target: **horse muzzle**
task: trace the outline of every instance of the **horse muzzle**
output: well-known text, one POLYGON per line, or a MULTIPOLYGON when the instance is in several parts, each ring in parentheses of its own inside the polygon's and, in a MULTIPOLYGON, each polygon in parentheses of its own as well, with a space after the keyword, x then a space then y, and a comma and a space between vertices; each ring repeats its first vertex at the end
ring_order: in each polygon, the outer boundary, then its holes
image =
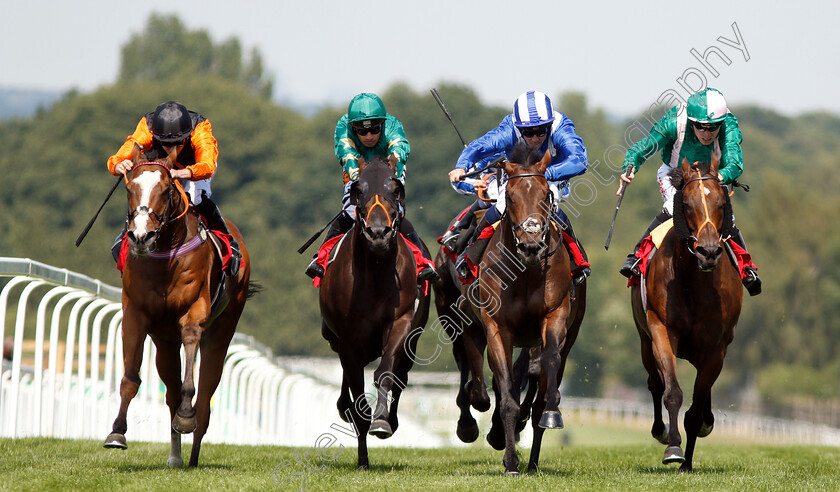
POLYGON ((390 250, 391 242, 395 235, 395 230, 388 226, 381 226, 375 225, 373 226, 365 227, 363 233, 369 244, 371 252, 377 255, 383 255, 390 250))
POLYGON ((693 252, 698 261, 698 269, 704 272, 711 272, 716 268, 723 253, 723 249, 720 242, 708 245, 700 245, 695 248, 693 252))
POLYGON ((146 256, 154 249, 155 243, 158 235, 155 231, 151 231, 142 233, 135 233, 135 231, 129 230, 126 234, 127 239, 128 239, 131 252, 137 256, 146 256))
POLYGON ((526 267, 533 267, 539 265, 542 254, 545 250, 546 246, 544 242, 536 241, 524 241, 519 243, 516 245, 517 255, 526 267))

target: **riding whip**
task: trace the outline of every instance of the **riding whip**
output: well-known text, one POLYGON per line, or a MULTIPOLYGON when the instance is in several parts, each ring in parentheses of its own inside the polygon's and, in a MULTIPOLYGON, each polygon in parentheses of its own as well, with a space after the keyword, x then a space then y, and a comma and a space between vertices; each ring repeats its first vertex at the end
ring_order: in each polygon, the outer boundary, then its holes
POLYGON ((107 196, 95 214, 90 220, 87 225, 74 243, 77 248, 81 243, 91 228, 103 208, 121 182, 124 176, 120 174, 117 179, 107 196))
MULTIPOLYGON (((609 229, 608 235, 605 242, 605 250, 608 250, 611 240, 615 223, 619 208, 621 204, 628 182, 621 181, 620 190, 611 225, 609 229)), ((629 176, 633 169, 633 165, 629 165, 625 173, 624 172, 624 176, 629 176)))
POLYGON ((431 88, 431 93, 445 114, 448 119, 451 123, 465 148, 467 144, 462 136, 455 123, 451 115, 445 106, 442 100, 438 94, 435 88, 431 88))
POLYGON ((316 233, 305 243, 296 251, 300 254, 303 254, 306 249, 336 220, 337 220, 340 215, 345 212, 345 208, 342 208, 325 226, 316 233))
MULTIPOLYGON (((107 196, 95 214, 88 223, 87 225, 75 242, 75 246, 78 248, 100 213, 120 183, 125 177, 124 175, 119 175, 107 196)), ((139 158, 142 150, 136 143, 132 149, 131 161, 136 164, 139 158)))

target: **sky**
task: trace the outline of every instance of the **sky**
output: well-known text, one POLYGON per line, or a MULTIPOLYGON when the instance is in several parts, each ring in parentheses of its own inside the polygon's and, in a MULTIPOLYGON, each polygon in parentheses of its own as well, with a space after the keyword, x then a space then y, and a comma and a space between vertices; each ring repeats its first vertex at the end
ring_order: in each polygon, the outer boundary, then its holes
POLYGON ((265 70, 274 77, 275 100, 297 106, 345 105, 358 92, 382 92, 398 80, 423 93, 445 81, 473 88, 484 103, 508 107, 525 90, 541 90, 553 98, 566 91, 585 92, 591 107, 599 107, 614 115, 633 117, 659 101, 670 105, 702 85, 720 88, 730 105, 756 103, 790 116, 814 110, 840 114, 837 83, 840 78, 840 3, 835 0, 784 2, 754 0, 689 2, 664 1, 618 2, 589 2, 492 0, 470 1, 448 0, 405 1, 401 0, 336 1, 316 0, 203 0, 123 2, 113 0, 25 1, 0 0, 0 88, 92 91, 117 81, 121 47, 132 35, 142 31, 151 12, 177 15, 189 30, 205 29, 216 43, 236 36, 246 52, 255 47, 262 54, 265 70))

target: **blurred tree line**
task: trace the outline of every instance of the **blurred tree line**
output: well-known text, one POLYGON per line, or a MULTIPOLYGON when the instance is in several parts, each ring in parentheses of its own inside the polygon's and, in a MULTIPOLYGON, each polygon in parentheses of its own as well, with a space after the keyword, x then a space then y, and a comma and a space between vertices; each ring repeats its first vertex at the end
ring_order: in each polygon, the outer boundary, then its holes
MULTIPOLYGON (((219 169, 213 181, 214 197, 224 214, 241 228, 252 256, 252 277, 266 288, 248 304, 238 330, 256 337, 279 354, 332 355, 321 337, 317 293, 303 271, 315 247, 300 256, 295 250, 334 215, 340 207, 341 171, 333 152, 333 127, 347 107, 327 107, 309 118, 269 100, 273 80, 263 72, 260 54, 252 49, 246 60, 236 39, 215 45, 206 31, 188 31, 177 18, 156 16, 123 47, 119 81, 89 94, 71 92, 33 118, 0 123, 0 170, 3 180, 0 250, 4 256, 27 257, 119 285, 121 280, 110 256, 110 246, 125 221, 125 195, 115 194, 80 248, 72 245, 114 181, 104 163, 133 130, 140 116, 167 100, 177 100, 210 118, 220 147, 219 169)), ((736 216, 764 282, 763 295, 747 298, 717 389, 734 393, 751 384, 764 396, 782 404, 790 396, 839 399, 840 299, 840 230, 835 217, 839 208, 840 118, 823 112, 788 117, 760 107, 740 107, 732 101, 744 135, 745 172, 741 179, 753 188, 749 194, 739 190, 732 200, 736 216)), ((614 208, 618 171, 631 127, 651 127, 647 119, 611 122, 603 108, 590 108, 583 93, 552 95, 557 109, 572 118, 589 151, 590 173, 574 179, 573 197, 564 205, 593 264, 586 317, 569 362, 566 394, 599 395, 620 386, 645 387, 645 378, 625 280, 616 271, 661 204, 655 180, 659 154, 650 159, 625 195, 609 252, 602 247, 614 208)), ((407 169, 407 215, 431 246, 455 214, 472 202, 453 191, 446 179, 463 146, 430 94, 397 82, 381 95, 388 111, 403 122, 412 150, 407 169)), ((511 108, 485 106, 469 87, 443 82, 436 87, 466 139, 476 138, 496 125, 511 108)), ((428 357, 440 341, 428 334, 420 339, 419 354, 428 357)), ((453 369, 454 363, 446 347, 431 369, 453 369)))

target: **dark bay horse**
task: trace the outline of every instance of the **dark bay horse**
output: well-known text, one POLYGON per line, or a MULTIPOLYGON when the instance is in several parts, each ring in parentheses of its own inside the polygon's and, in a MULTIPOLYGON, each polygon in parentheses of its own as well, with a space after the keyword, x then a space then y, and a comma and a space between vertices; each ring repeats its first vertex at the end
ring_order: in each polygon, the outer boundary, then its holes
POLYGON ((391 436, 398 428, 397 409, 401 393, 407 384, 408 373, 414 361, 409 354, 416 354, 417 336, 408 337, 415 328, 424 326, 428 318, 430 296, 418 289, 415 260, 411 250, 399 233, 404 197, 404 187, 394 174, 394 163, 380 157, 375 157, 369 162, 360 162, 360 177, 351 187, 350 201, 356 208, 355 225, 346 235, 333 261, 324 274, 319 291, 323 336, 338 355, 343 369, 343 383, 337 405, 341 419, 353 423, 358 438, 358 468, 369 467, 366 439, 367 432, 383 439, 391 436), (365 398, 363 372, 365 365, 381 357, 381 361, 374 373, 374 384, 378 392, 375 408, 371 411, 365 398))
POLYGON ((182 466, 181 434, 194 432, 189 466, 197 467, 202 439, 208 427, 211 398, 220 380, 225 356, 250 290, 250 269, 249 256, 240 232, 232 222, 227 222, 230 231, 240 245, 242 256, 241 267, 236 278, 225 276, 204 228, 200 229, 198 216, 189 209, 189 202, 183 190, 171 176, 169 163, 141 162, 126 176, 128 200, 127 234, 130 250, 123 272, 123 315, 122 327, 124 374, 120 386, 121 405, 110 435, 105 440, 105 447, 126 449, 126 416, 129 405, 141 382, 139 375, 144 341, 147 335, 151 337, 157 350, 156 365, 161 381, 166 385, 166 401, 172 417, 170 454, 166 464, 172 467, 182 466), (220 282, 228 282, 216 311, 211 313, 212 298, 220 282), (201 358, 197 397, 195 401, 194 365, 200 345, 201 358), (182 383, 180 351, 182 344, 186 355, 184 379, 182 383))
POLYGON ((483 327, 473 313, 467 299, 462 295, 461 286, 453 264, 442 246, 434 259, 440 277, 433 285, 435 296, 435 304, 440 324, 452 341, 452 350, 460 375, 459 391, 455 401, 461 412, 457 423, 456 434, 462 442, 469 443, 473 442, 479 437, 479 428, 477 422, 471 413, 470 407, 482 412, 487 411, 491 405, 484 376, 484 353, 486 341, 483 327))
POLYGON ((552 156, 532 152, 523 144, 518 144, 509 155, 509 161, 501 164, 508 177, 506 189, 506 210, 481 259, 478 277, 473 283, 462 288, 462 295, 469 300, 473 314, 483 327, 496 400, 492 427, 487 440, 496 449, 505 449, 503 463, 508 474, 518 474, 519 459, 515 447, 515 432, 524 425, 522 411, 532 405, 533 444, 527 471, 537 471, 542 437, 546 428, 563 428, 559 406, 559 387, 569 352, 577 336, 585 311, 586 283, 577 286, 573 297, 570 271, 572 263, 562 242, 560 229, 552 220, 554 198, 544 174, 552 156), (526 377, 533 384, 524 403, 520 405, 520 389, 526 377), (524 361, 513 365, 513 347, 523 347, 524 361), (538 371, 528 371, 536 362, 538 371))
POLYGON ((731 220, 731 211, 727 193, 718 180, 718 160, 713 157, 711 164, 697 163, 692 167, 686 159, 671 174, 672 183, 679 192, 674 201, 674 228, 666 235, 648 268, 644 286, 648 305, 643 305, 642 286, 634 286, 631 291, 631 302, 635 321, 640 337, 643 364, 648 373, 648 386, 654 403, 654 421, 651 432, 654 437, 667 446, 662 463, 682 462, 681 470, 692 471, 692 458, 697 437, 705 437, 711 432, 714 424, 711 403, 711 389, 722 368, 727 347, 733 339, 735 326, 740 314, 743 294, 739 272, 728 258, 721 259, 731 220), (682 451, 678 420, 683 394, 677 379, 676 357, 689 361, 697 370, 692 403, 685 414, 684 423, 687 440, 685 456, 682 451), (661 408, 663 401, 669 416, 669 426, 663 424, 661 408))

